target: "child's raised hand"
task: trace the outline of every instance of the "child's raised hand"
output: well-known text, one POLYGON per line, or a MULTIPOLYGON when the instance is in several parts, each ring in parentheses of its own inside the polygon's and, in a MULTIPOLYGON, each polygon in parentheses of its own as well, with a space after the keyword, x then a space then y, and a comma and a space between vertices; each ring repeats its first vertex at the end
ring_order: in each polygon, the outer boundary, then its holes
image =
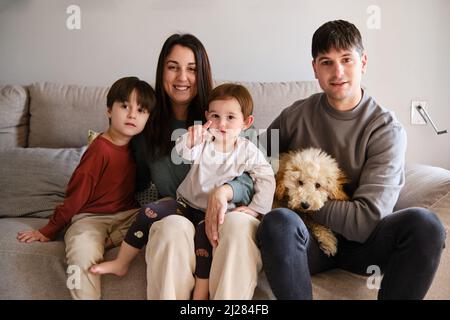
POLYGON ((46 237, 40 232, 37 230, 27 230, 29 231, 24 231, 18 232, 17 239, 21 242, 30 243, 36 241, 45 242, 50 241, 50 239, 46 237))
POLYGON ((188 128, 188 132, 187 147, 191 148, 203 142, 204 142, 205 137, 208 129, 211 125, 213 121, 208 121, 203 125, 195 125, 188 128))

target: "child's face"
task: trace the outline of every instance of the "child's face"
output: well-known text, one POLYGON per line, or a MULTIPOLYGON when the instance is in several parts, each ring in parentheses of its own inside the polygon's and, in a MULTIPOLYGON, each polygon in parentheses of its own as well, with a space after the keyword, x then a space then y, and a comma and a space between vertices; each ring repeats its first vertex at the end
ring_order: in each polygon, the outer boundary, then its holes
POLYGON ((123 102, 115 101, 111 109, 108 108, 107 112, 108 116, 111 120, 110 130, 111 130, 117 135, 129 138, 140 133, 143 129, 149 117, 149 112, 137 104, 137 98, 135 89, 129 97, 128 101, 123 102))
POLYGON ((253 122, 253 116, 250 116, 245 120, 240 105, 236 99, 232 98, 231 99, 221 100, 214 100, 209 105, 209 111, 205 111, 206 119, 213 122, 209 128, 212 135, 219 140, 227 140, 234 139, 239 135, 241 131, 250 127, 253 122))

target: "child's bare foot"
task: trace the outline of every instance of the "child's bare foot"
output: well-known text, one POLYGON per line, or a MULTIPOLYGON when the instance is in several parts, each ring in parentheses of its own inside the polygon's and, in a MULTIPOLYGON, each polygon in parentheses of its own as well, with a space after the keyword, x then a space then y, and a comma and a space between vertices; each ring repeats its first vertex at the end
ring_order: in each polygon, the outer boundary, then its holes
POLYGON ((94 265, 90 267, 89 271, 94 274, 114 274, 118 276, 123 276, 127 273, 128 269, 128 266, 119 263, 115 260, 111 260, 113 261, 108 261, 98 264, 94 265))
POLYGON ((204 279, 196 277, 195 284, 192 297, 193 300, 209 300, 209 279, 204 279))
POLYGON ((208 292, 199 292, 195 290, 194 290, 192 298, 192 300, 209 300, 209 296, 208 292))

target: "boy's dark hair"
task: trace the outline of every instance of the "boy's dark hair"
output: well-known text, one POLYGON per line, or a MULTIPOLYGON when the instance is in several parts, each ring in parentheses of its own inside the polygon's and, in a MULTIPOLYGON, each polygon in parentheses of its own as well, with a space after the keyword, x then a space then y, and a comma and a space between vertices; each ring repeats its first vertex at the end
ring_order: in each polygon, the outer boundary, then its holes
POLYGON ((251 95, 247 89, 243 86, 237 84, 225 83, 213 89, 209 97, 208 102, 208 109, 209 111, 209 106, 211 102, 218 100, 227 100, 233 98, 237 100, 241 108, 241 112, 243 113, 244 119, 246 119, 252 114, 253 110, 253 101, 251 95))
POLYGON ((156 100, 155 93, 152 87, 146 82, 136 77, 125 77, 116 81, 111 87, 108 92, 107 97, 107 107, 112 109, 114 102, 123 102, 128 101, 131 94, 135 89, 136 92, 137 104, 141 107, 145 109, 150 113, 154 109, 156 104, 156 100))
POLYGON ((343 20, 337 20, 333 21, 330 21, 324 24, 315 31, 312 41, 312 56, 314 60, 321 53, 325 53, 333 48, 339 50, 350 50, 355 48, 361 56, 364 50, 361 34, 354 24, 343 20))

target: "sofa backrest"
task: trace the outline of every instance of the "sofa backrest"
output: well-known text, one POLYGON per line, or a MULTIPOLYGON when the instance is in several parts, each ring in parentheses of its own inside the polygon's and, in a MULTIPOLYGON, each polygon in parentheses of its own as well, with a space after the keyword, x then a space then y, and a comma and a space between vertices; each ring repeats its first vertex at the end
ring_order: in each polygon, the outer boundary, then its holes
MULTIPOLYGON (((317 81, 296 81, 294 82, 236 82, 246 87, 251 94, 254 101, 254 110, 253 114, 255 118, 254 125, 255 129, 266 129, 270 124, 280 113, 283 109, 293 104, 295 101, 306 98, 313 94, 322 91, 317 81)), ((215 86, 223 83, 227 81, 215 81, 215 86)))
MULTIPOLYGON (((86 145, 88 130, 103 131, 108 127, 108 121, 106 115, 106 97, 109 87, 66 85, 45 82, 24 86, 0 86, 0 148, 21 147, 71 148, 86 145)), ((248 88, 254 100, 255 129, 265 129, 275 119, 284 108, 289 106, 296 100, 305 98, 321 90, 316 81, 298 81, 296 82, 279 82, 273 83, 251 82, 238 82, 248 88)), ((215 81, 216 86, 226 81, 215 81)))
POLYGON ((29 98, 27 89, 24 87, 16 85, 8 85, 6 86, 0 86, 0 149, 16 147, 26 147, 27 144, 29 117, 29 98))
POLYGON ((87 143, 88 130, 93 130, 99 132, 106 130, 108 126, 108 120, 106 114, 106 96, 109 88, 101 87, 97 87, 55 84, 51 83, 36 83, 29 86, 30 102, 30 120, 28 146, 33 147, 61 148, 80 147, 87 143))

